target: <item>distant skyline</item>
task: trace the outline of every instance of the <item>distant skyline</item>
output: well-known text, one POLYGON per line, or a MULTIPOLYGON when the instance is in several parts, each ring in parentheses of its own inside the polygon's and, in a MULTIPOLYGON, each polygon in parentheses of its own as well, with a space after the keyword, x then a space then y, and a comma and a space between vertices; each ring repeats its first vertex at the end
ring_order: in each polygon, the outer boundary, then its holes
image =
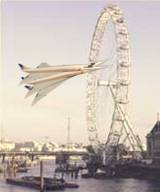
MULTIPOLYGON (((98 17, 105 6, 110 5, 108 1, 1 1, 2 16, 1 31, 2 43, 1 90, 1 124, 8 138, 15 141, 20 140, 39 140, 48 135, 54 141, 58 143, 64 143, 67 139, 67 117, 71 116, 71 140, 74 142, 83 142, 87 143, 86 112, 85 100, 86 76, 81 76, 71 79, 56 89, 36 105, 32 108, 31 103, 32 99, 24 99, 26 91, 23 86, 18 86, 22 73, 18 67, 18 63, 22 63, 33 68, 42 62, 46 62, 51 65, 82 63, 88 63, 89 50, 92 36, 96 23, 98 17)), ((129 116, 132 123, 134 125, 135 133, 139 134, 145 144, 145 136, 153 127, 157 117, 157 112, 160 112, 160 40, 159 36, 160 32, 160 1, 113 1, 112 3, 120 6, 124 13, 128 26, 130 36, 131 54, 131 60, 132 64, 131 71, 130 102, 129 116)), ((103 135, 103 132, 99 134, 103 135)))

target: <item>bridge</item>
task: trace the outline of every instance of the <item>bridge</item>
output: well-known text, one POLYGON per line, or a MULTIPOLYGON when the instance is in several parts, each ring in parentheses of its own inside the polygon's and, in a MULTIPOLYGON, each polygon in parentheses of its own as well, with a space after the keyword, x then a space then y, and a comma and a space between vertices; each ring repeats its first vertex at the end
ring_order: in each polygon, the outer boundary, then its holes
POLYGON ((34 157, 43 156, 56 156, 56 158, 61 156, 61 157, 78 156, 84 156, 88 154, 87 151, 70 150, 61 150, 57 151, 49 151, 45 152, 41 151, 35 152, 37 151, 29 152, 24 152, 18 151, 12 152, 0 151, 0 157, 2 157, 2 162, 4 162, 6 157, 11 157, 22 156, 31 158, 32 162, 34 159, 34 157))

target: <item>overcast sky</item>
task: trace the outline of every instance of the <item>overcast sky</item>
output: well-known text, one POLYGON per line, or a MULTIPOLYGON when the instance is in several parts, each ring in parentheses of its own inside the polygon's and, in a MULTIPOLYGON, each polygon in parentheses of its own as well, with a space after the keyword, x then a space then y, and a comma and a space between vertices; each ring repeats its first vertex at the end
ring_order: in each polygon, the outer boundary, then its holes
MULTIPOLYGON (((12 140, 30 140, 32 139, 39 140, 46 136, 58 143, 66 142, 67 128, 67 117, 71 116, 71 135, 72 141, 83 142, 87 142, 86 115, 85 97, 86 81, 86 76, 81 76, 69 80, 55 90, 33 107, 31 105, 32 99, 23 99, 26 91, 23 86, 18 86, 20 79, 23 74, 18 67, 18 62, 34 68, 42 62, 46 62, 51 65, 82 63, 87 63, 88 59, 90 44, 97 18, 102 10, 110 2, 104 1, 61 1, 2 1, 2 60, 1 73, 3 74, 1 84, 1 120, 6 136, 12 140)), ((128 25, 130 35, 131 55, 132 60, 131 77, 132 82, 130 88, 130 112, 129 116, 136 133, 138 133, 144 142, 146 134, 150 131, 156 121, 156 115, 160 108, 160 21, 160 2, 156 1, 145 2, 131 1, 114 1, 114 4, 118 4, 123 11, 128 25)), ((102 131, 100 135, 104 135, 102 131)))

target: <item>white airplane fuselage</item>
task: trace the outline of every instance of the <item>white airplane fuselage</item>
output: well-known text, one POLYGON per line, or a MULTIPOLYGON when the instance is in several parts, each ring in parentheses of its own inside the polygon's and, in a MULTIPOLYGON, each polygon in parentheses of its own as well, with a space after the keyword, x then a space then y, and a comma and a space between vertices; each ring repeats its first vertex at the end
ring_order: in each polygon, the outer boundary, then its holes
POLYGON ((22 72, 28 73, 28 75, 24 77, 20 78, 23 80, 19 83, 21 84, 25 84, 25 87, 28 91, 26 97, 30 96, 36 93, 36 95, 34 99, 32 104, 34 104, 44 97, 45 96, 51 91, 57 87, 62 83, 66 81, 66 80, 79 75, 92 72, 103 68, 105 67, 99 66, 99 65, 105 62, 97 62, 95 63, 84 64, 72 65, 65 65, 55 66, 51 66, 46 63, 41 63, 38 67, 34 68, 29 68, 21 64, 19 64, 20 68, 24 71, 22 72))

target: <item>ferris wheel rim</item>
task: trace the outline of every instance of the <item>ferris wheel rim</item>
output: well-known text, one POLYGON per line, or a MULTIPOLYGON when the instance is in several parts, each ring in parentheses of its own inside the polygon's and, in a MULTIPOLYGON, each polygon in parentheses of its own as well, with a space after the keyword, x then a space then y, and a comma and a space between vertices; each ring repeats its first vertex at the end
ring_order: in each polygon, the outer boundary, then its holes
MULTIPOLYGON (((124 19, 123 14, 121 10, 118 6, 112 5, 110 5, 105 8, 100 15, 97 21, 97 22, 94 33, 92 37, 91 45, 90 49, 89 60, 91 62, 96 62, 99 60, 99 56, 101 48, 101 44, 108 21, 110 21, 113 23, 115 31, 116 44, 117 62, 117 81, 118 81, 117 85, 118 85, 115 92, 117 103, 118 101, 120 105, 123 105, 123 98, 118 96, 119 91, 122 87, 125 89, 126 93, 125 98, 125 102, 127 99, 127 104, 125 104, 125 109, 128 104, 128 88, 130 81, 130 55, 129 46, 128 33, 127 26, 124 19), (126 72, 126 76, 122 78, 121 72, 126 72)), ((96 125, 96 115, 95 111, 96 109, 95 105, 96 77, 95 73, 91 73, 93 74, 88 74, 87 79, 87 127, 89 135, 89 139, 92 145, 96 145, 100 143, 98 137, 98 131, 96 125)), ((112 126, 114 125, 114 119, 112 119, 111 127, 112 126)), ((112 117, 114 117, 114 111, 112 117)))

